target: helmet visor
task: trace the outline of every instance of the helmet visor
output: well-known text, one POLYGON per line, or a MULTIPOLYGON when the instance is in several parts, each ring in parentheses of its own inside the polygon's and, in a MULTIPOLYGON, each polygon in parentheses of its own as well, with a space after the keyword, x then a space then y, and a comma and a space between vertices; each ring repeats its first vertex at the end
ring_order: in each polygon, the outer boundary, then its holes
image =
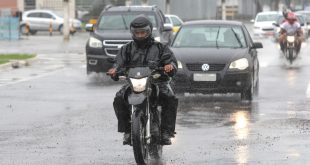
POLYGON ((150 26, 145 26, 147 27, 140 27, 142 28, 138 27, 140 28, 131 27, 131 29, 130 29, 133 36, 134 37, 138 39, 142 39, 146 38, 150 35, 151 31, 151 30, 150 26))

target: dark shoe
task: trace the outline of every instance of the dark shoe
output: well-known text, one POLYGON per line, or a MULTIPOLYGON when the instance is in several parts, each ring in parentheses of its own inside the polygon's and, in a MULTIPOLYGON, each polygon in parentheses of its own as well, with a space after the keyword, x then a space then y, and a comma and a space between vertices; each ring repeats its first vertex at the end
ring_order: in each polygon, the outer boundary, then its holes
POLYGON ((161 144, 164 145, 171 145, 172 143, 171 142, 171 138, 170 140, 171 136, 170 133, 167 131, 163 131, 162 133, 161 140, 161 144))
POLYGON ((130 145, 131 143, 131 134, 129 133, 124 133, 123 141, 123 145, 130 145))

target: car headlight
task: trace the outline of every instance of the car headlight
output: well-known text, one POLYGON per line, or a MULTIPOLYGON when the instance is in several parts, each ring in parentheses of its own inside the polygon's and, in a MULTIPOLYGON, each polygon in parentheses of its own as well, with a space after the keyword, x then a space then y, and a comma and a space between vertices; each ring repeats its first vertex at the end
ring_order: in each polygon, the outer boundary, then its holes
POLYGON ((249 63, 247 59, 246 58, 242 58, 242 59, 237 60, 231 63, 229 67, 229 69, 233 69, 244 70, 248 68, 249 67, 249 63))
POLYGON ((161 38, 159 37, 155 37, 154 39, 156 40, 154 41, 161 42, 161 38))
POLYGON ((182 63, 179 61, 177 61, 178 68, 181 69, 183 68, 182 63))
POLYGON ((89 46, 93 48, 102 48, 103 45, 101 41, 93 37, 90 37, 89 42, 89 46))
POLYGON ((146 87, 147 79, 147 77, 145 78, 138 79, 130 78, 131 83, 132 83, 134 93, 135 92, 141 92, 145 91, 146 87))

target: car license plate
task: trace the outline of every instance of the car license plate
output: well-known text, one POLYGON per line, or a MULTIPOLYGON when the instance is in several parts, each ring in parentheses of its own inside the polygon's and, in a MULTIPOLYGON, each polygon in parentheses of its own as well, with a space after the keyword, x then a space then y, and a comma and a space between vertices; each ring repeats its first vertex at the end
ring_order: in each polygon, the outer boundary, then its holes
POLYGON ((196 81, 216 81, 216 74, 194 74, 193 76, 193 80, 196 81))

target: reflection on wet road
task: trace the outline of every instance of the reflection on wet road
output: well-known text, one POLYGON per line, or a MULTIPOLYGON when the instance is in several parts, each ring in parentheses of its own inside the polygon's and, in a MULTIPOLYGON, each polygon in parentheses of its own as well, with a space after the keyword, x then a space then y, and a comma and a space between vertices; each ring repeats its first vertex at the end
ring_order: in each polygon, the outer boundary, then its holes
MULTIPOLYGON (((1 72, 0 83, 0 164, 28 164, 35 165, 48 164, 55 165, 79 164, 120 165, 127 164, 131 165, 135 164, 131 146, 122 146, 122 134, 117 133, 116 120, 112 104, 114 95, 120 87, 120 83, 102 80, 103 76, 92 75, 87 78, 85 74, 85 63, 84 54, 69 54, 63 55, 57 54, 52 56, 42 54, 44 65, 51 68, 40 69, 40 62, 31 69, 8 71, 1 72)), ((219 95, 188 95, 180 97, 180 101, 176 128, 177 134, 173 141, 173 145, 164 147, 164 155, 161 163, 155 162, 150 164, 177 165, 202 165, 209 164, 213 165, 224 164, 234 165, 255 164, 310 164, 310 145, 309 141, 310 129, 310 46, 306 44, 302 52, 301 56, 293 66, 289 66, 279 54, 277 46, 271 39, 258 39, 263 42, 265 49, 259 50, 260 72, 260 94, 251 102, 241 102, 239 94, 219 95)))

